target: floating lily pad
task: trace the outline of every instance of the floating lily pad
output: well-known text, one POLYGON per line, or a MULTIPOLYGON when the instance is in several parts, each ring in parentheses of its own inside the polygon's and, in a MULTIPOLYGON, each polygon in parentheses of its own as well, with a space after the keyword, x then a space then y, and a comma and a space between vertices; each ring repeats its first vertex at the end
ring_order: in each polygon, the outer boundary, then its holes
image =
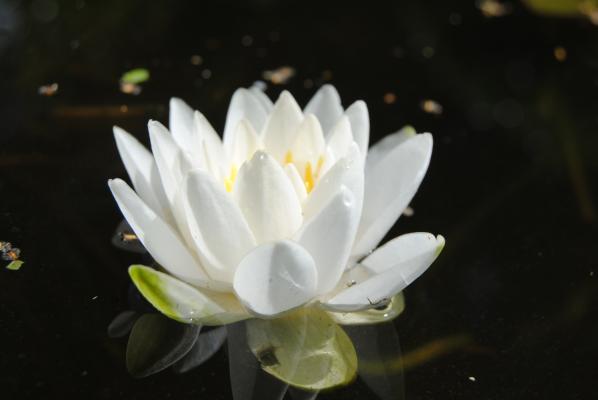
POLYGON ((183 357, 193 346, 197 338, 200 328, 199 326, 178 323, 159 314, 145 314, 139 318, 133 327, 128 341, 126 355, 126 363, 128 371, 135 377, 145 377, 158 372, 168 367, 183 357))
POLYGON ((381 323, 390 321, 399 316, 404 311, 405 307, 404 294, 401 292, 393 297, 389 303, 385 307, 374 308, 364 311, 359 312, 343 313, 329 312, 329 314, 336 323, 343 325, 365 325, 381 323))
POLYGON ((122 83, 133 84, 138 84, 149 80, 150 76, 149 70, 142 68, 137 68, 126 72, 122 75, 120 80, 122 83))
POLYGON ((355 376, 357 368, 357 358, 355 350, 351 341, 341 327, 337 325, 327 313, 315 308, 300 310, 286 316, 271 320, 254 319, 246 322, 248 342, 250 349, 260 362, 264 370, 281 380, 295 387, 308 390, 320 390, 347 384, 352 381, 355 376))
POLYGON ((129 268, 129 274, 134 283, 143 296, 159 311, 170 318, 185 323, 213 326, 222 325, 245 319, 249 316, 232 295, 212 292, 208 296, 207 291, 201 291, 190 285, 171 276, 142 265, 134 265, 129 268))

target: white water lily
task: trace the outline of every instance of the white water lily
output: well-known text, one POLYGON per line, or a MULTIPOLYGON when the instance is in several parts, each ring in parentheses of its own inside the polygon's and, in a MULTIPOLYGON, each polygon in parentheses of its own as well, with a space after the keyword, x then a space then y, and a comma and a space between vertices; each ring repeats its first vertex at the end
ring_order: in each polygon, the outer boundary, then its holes
POLYGON ((228 111, 222 140, 202 114, 175 97, 170 103, 170 131, 157 121, 149 121, 152 154, 132 136, 118 127, 113 128, 117 145, 135 191, 120 179, 109 180, 109 186, 124 216, 144 246, 165 272, 141 266, 131 266, 130 275, 144 296, 161 312, 180 321, 214 325, 224 324, 252 317, 271 318, 303 306, 319 306, 334 316, 371 309, 388 302, 427 269, 435 259, 444 245, 444 238, 426 233, 413 233, 400 236, 375 249, 412 199, 426 172, 432 151, 432 137, 429 133, 417 134, 409 127, 386 137, 369 149, 369 119, 366 103, 357 101, 344 111, 336 89, 327 84, 319 90, 302 111, 290 93, 284 91, 274 104, 258 89, 238 89, 234 94, 228 111))

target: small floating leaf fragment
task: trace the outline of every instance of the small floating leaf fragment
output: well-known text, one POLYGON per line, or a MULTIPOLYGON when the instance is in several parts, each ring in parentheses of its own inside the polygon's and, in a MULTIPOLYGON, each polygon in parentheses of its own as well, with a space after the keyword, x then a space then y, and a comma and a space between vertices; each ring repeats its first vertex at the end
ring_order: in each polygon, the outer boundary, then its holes
POLYGON ((435 115, 441 115, 443 111, 443 108, 441 104, 435 101, 430 99, 425 99, 427 100, 423 100, 420 104, 421 109, 427 113, 435 115))
POLYGON ((564 62, 567 58, 567 49, 562 46, 556 46, 553 51, 555 59, 560 62, 564 62))
POLYGON ((489 18, 498 17, 502 17, 507 15, 511 13, 511 5, 508 3, 503 3, 499 1, 495 0, 479 0, 476 4, 478 8, 485 17, 489 18))
POLYGON ((19 260, 14 260, 6 266, 6 269, 14 271, 18 271, 22 266, 24 263, 23 261, 19 260))
POLYGON ((43 85, 38 88, 38 94, 43 96, 47 96, 49 97, 55 95, 58 90, 59 86, 58 83, 50 83, 52 84, 43 85))
POLYGON ((395 93, 391 92, 387 92, 386 94, 385 92, 383 99, 384 103, 389 104, 393 104, 396 102, 397 98, 395 93))
POLYGON ((150 79, 150 74, 148 70, 144 68, 137 68, 126 72, 123 74, 120 80, 122 83, 137 84, 142 83, 150 79))
POLYGON ((271 82, 276 85, 282 84, 286 84, 296 73, 295 67, 287 66, 282 66, 278 68, 273 70, 267 70, 262 73, 263 79, 271 82))

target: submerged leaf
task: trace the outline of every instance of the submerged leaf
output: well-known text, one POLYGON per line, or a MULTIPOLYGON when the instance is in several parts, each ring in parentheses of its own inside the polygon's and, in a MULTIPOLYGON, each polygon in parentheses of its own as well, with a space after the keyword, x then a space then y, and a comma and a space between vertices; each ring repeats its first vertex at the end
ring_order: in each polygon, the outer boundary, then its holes
POLYGON ((107 331, 109 337, 113 338, 117 338, 122 337, 128 334, 131 330, 138 318, 139 318, 140 314, 135 311, 128 310, 120 313, 115 317, 109 325, 107 331))
POLYGON ((199 326, 178 323, 159 314, 145 314, 138 319, 133 328, 129 337, 126 354, 126 363, 128 371, 134 376, 140 378, 156 373, 168 367, 183 357, 193 346, 200 330, 199 326))
POLYGON ((249 317, 231 295, 211 292, 209 296, 204 292, 171 276, 142 265, 134 265, 129 268, 129 273, 135 285, 145 298, 159 311, 170 318, 185 323, 213 326, 226 324, 238 321, 249 317))
POLYGON ((355 377, 357 366, 357 357, 352 343, 346 334, 330 317, 326 312, 313 308, 299 310, 284 317, 270 320, 254 319, 247 321, 247 334, 249 347, 260 362, 265 371, 295 387, 310 390, 319 390, 347 384, 355 377))
POLYGON ((146 81, 150 78, 150 74, 148 69, 142 68, 137 68, 126 72, 122 75, 120 80, 122 83, 133 84, 138 84, 146 81))
POLYGON ((343 325, 365 325, 381 323, 390 321, 399 316, 403 312, 405 307, 404 296, 402 292, 400 292, 390 300, 390 302, 385 306, 377 308, 373 308, 365 311, 357 312, 343 313, 329 312, 329 314, 336 323, 343 325))

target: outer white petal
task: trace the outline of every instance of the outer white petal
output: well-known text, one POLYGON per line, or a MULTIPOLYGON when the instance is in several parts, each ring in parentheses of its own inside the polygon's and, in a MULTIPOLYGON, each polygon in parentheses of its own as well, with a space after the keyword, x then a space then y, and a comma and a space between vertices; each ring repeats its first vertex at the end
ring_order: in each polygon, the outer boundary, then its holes
POLYGON ((300 108, 291 94, 287 91, 283 91, 276 102, 273 109, 264 126, 261 136, 266 150, 278 160, 282 162, 287 152, 291 147, 294 141, 297 129, 303 120, 303 115, 300 108))
POLYGON ((109 180, 109 186, 124 216, 144 246, 156 261, 170 273, 178 278, 195 285, 206 287, 210 287, 210 280, 192 254, 186 247, 172 228, 159 217, 151 208, 147 206, 125 182, 119 179, 109 180))
POLYGON ((320 124, 317 118, 312 114, 307 114, 303 121, 297 129, 294 142, 291 148, 293 160, 294 163, 302 166, 308 162, 312 163, 312 168, 316 166, 319 159, 324 152, 325 146, 324 138, 320 124))
POLYGON ((185 211, 192 238, 197 248, 199 256, 209 275, 214 279, 222 281, 231 282, 235 270, 242 257, 256 244, 253 236, 241 212, 230 196, 224 189, 223 185, 213 180, 208 174, 201 170, 194 170, 189 173, 184 186, 183 206, 185 211))
POLYGON ((367 154, 366 165, 366 169, 370 169, 374 166, 398 146, 416 135, 417 133, 413 127, 409 126, 405 126, 400 130, 392 134, 386 136, 374 144, 369 150, 367 154))
POLYGON ((366 168, 365 175, 365 185, 363 209, 361 220, 353 252, 356 256, 365 255, 376 246, 393 225, 415 194, 427 170, 430 160, 432 149, 432 137, 428 132, 416 136, 395 147, 382 159, 370 168, 366 168))
POLYGON ((311 113, 315 115, 320 122, 325 135, 327 136, 329 131, 340 117, 343 113, 343 110, 340 97, 334 86, 327 84, 320 88, 308 103, 304 110, 305 113, 311 113))
POLYGON ((257 243, 288 238, 299 228, 302 222, 301 207, 298 198, 292 185, 281 166, 268 154, 258 151, 251 160, 244 163, 239 172, 233 190, 233 194, 254 234, 257 243))
POLYGON ((355 197, 356 204, 356 208, 361 211, 363 201, 364 181, 364 175, 361 156, 356 144, 353 144, 346 157, 339 160, 320 178, 315 187, 304 202, 303 212, 306 219, 311 217, 318 213, 334 196, 336 196, 343 186, 349 189, 355 197))
POLYGON ((375 251, 362 262, 363 266, 370 271, 373 275, 367 279, 352 286, 342 291, 323 305, 326 308, 337 311, 356 311, 374 307, 387 301, 417 279, 435 260, 444 246, 444 238, 440 235, 436 238, 428 233, 413 233, 401 236, 389 242, 375 251))
POLYGON ((271 317, 300 306, 312 299, 316 292, 318 278, 314 261, 310 254, 299 245, 291 241, 280 241, 264 244, 254 249, 241 261, 234 278, 234 288, 237 295, 248 309, 259 316, 266 316, 271 317))
POLYGON ((370 129, 369 115, 366 103, 362 100, 358 100, 351 105, 345 112, 345 114, 349 119, 353 136, 353 140, 357 143, 364 158, 364 160, 368 150, 370 129))
POLYGON ((241 88, 236 90, 232 97, 226 118, 223 139, 225 148, 229 150, 233 142, 234 132, 240 120, 244 118, 250 121, 254 129, 258 132, 261 130, 266 120, 267 113, 259 99, 247 89, 241 88))
POLYGON ((352 143, 354 142, 349 119, 347 116, 342 116, 337 122, 331 130, 328 136, 328 141, 327 145, 330 150, 336 159, 344 157, 347 153, 352 143))
POLYGON ((305 185, 297 169, 294 164, 289 163, 285 165, 284 169, 286 174, 294 188, 300 202, 302 202, 307 197, 307 193, 305 185))
POLYGON ((178 98, 171 98, 170 102, 169 123, 169 127, 175 142, 185 152, 191 155, 192 158, 198 157, 201 153, 201 141, 194 128, 194 123, 193 110, 182 100, 178 98))
POLYGON ((165 193, 172 207, 174 207, 176 203, 175 199, 178 193, 183 178, 192 167, 190 160, 185 155, 176 144, 169 132, 163 125, 156 121, 150 121, 148 125, 153 155, 156 161, 165 193))
POLYGON ((151 153, 135 138, 123 129, 115 126, 113 129, 115 139, 119 153, 129 176, 136 191, 146 204, 167 221, 172 221, 172 216, 169 210, 169 204, 163 189, 158 170, 154 159, 151 153))
POLYGON ((317 295, 323 295, 335 287, 345 268, 349 256, 359 217, 359 213, 354 195, 349 189, 343 187, 318 214, 306 222, 296 236, 297 240, 314 258, 318 272, 318 282, 317 295))
POLYGON ((222 141, 212 126, 202 113, 195 111, 193 118, 195 134, 199 137, 200 148, 197 157, 198 162, 193 164, 200 168, 205 169, 211 172, 220 180, 225 159, 222 141))
POLYGON ((230 156, 230 162, 238 169, 246 160, 250 159, 253 155, 261 146, 261 141, 257 134, 247 119, 242 119, 237 126, 232 147, 232 153, 230 156))

